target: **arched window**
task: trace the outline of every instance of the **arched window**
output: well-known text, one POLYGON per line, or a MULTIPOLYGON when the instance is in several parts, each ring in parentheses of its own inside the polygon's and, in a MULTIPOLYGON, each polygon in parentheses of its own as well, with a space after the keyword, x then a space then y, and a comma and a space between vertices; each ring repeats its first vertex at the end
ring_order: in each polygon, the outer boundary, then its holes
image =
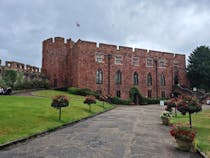
POLYGON ((122 74, 120 70, 119 69, 116 73, 115 78, 115 83, 117 84, 121 84, 122 82, 122 74))
POLYGON ((139 79, 138 78, 138 74, 139 73, 135 72, 134 71, 133 78, 134 85, 138 85, 139 79))
POLYGON ((96 84, 103 84, 103 71, 100 69, 99 68, 96 72, 96 84))
POLYGON ((165 86, 166 85, 165 81, 165 77, 164 74, 161 74, 161 79, 160 77, 161 84, 160 82, 161 86, 165 86))
POLYGON ((148 73, 147 78, 147 86, 152 86, 152 77, 151 73, 148 73))

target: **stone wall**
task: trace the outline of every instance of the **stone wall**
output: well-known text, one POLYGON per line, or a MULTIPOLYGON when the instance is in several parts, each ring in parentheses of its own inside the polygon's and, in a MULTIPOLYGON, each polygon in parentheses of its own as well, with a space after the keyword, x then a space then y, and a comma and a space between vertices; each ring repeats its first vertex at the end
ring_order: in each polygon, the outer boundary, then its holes
POLYGON ((25 78, 28 79, 32 79, 37 78, 37 79, 41 78, 45 78, 43 74, 41 74, 41 72, 39 68, 35 66, 27 65, 24 64, 19 62, 13 61, 7 61, 6 60, 5 65, 1 65, 1 61, 0 64, 0 77, 3 73, 3 70, 14 70, 20 72, 22 72, 23 73, 25 78))
POLYGON ((65 87, 72 86, 82 88, 88 88, 95 91, 101 91, 103 95, 110 94, 116 97, 116 91, 121 91, 121 98, 125 99, 129 97, 129 89, 134 86, 133 77, 134 72, 137 72, 139 77, 139 84, 135 85, 139 90, 143 96, 148 96, 148 91, 151 91, 151 97, 156 98, 162 97, 163 91, 167 97, 169 97, 173 87, 175 74, 177 75, 179 84, 183 85, 187 85, 185 55, 142 49, 135 49, 127 47, 100 43, 98 44, 94 42, 79 40, 75 43, 69 39, 66 43, 63 38, 54 38, 54 42, 52 38, 43 42, 43 61, 42 70, 47 76, 51 83, 51 87, 65 87), (103 84, 96 84, 96 72, 100 68, 103 72, 103 84), (122 84, 115 84, 115 74, 119 69, 122 73, 122 84), (96 62, 96 53, 101 53, 104 57, 102 63, 96 62), (122 56, 122 64, 119 65, 115 64, 115 57, 120 55, 122 56), (152 86, 147 86, 147 76, 150 72, 152 76, 152 86), (163 73, 166 82, 165 86, 160 86, 161 79, 160 78, 163 73), (139 59, 139 64, 136 66, 131 64, 134 57, 139 59), (152 66, 147 66, 147 59, 149 59, 153 62, 152 66), (161 62, 165 64, 161 65, 161 62))

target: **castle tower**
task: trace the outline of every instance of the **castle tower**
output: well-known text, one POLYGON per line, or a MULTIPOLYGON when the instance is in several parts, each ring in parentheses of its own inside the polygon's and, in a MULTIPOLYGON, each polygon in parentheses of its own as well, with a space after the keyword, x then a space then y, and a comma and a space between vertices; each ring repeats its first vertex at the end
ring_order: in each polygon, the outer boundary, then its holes
POLYGON ((68 72, 70 64, 70 61, 68 61, 68 54, 70 54, 71 48, 72 48, 74 43, 71 39, 67 40, 67 42, 64 41, 64 38, 58 37, 53 38, 55 39, 51 38, 47 39, 48 40, 43 41, 42 55, 42 73, 46 75, 50 82, 50 87, 57 88, 65 87, 70 84, 68 81, 68 72))

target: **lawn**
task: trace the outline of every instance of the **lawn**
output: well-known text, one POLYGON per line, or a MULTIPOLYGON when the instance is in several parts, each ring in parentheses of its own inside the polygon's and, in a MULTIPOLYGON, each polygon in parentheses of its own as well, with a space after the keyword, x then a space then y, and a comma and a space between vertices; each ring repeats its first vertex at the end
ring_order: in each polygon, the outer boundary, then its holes
MULTIPOLYGON (((192 126, 197 130, 197 134, 196 139, 197 145, 199 149, 208 155, 209 158, 210 156, 210 110, 205 110, 196 114, 192 114, 192 126)), ((173 117, 172 122, 173 123, 187 123, 189 122, 189 118, 188 115, 184 116, 180 114, 179 113, 177 117, 173 117)))
POLYGON ((94 104, 92 106, 91 112, 88 111, 88 107, 85 103, 83 105, 84 97, 75 95, 68 94, 68 93, 50 90, 45 90, 41 91, 33 92, 33 96, 0 96, 0 144, 2 144, 18 139, 26 137, 39 132, 54 128, 73 121, 90 116, 108 109, 113 107, 112 105, 105 103, 105 109, 102 106, 102 102, 98 101, 94 104), (62 117, 60 122, 58 119, 58 110, 53 108, 50 106, 53 96, 57 95, 61 95, 61 94, 66 96, 70 98, 70 106, 62 108, 62 117))

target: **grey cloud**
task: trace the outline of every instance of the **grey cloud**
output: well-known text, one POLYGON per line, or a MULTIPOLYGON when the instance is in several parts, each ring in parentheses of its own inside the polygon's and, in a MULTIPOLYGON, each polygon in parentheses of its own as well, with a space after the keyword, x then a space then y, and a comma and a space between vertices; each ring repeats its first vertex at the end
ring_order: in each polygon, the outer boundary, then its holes
POLYGON ((210 34, 209 30, 210 26, 210 2, 207 0, 202 0, 198 1, 194 0, 187 1, 179 0, 153 0, 149 1, 143 0, 109 0, 105 1, 89 0, 90 1, 79 0, 75 1, 71 0, 64 0, 60 1, 54 0, 38 0, 34 1, 22 0, 17 1, 13 0, 0 0, 0 58, 7 60, 15 60, 29 64, 41 66, 41 42, 48 37, 61 36, 75 40, 79 38, 86 40, 91 40, 101 42, 105 42, 113 44, 133 46, 135 47, 153 49, 172 52, 184 53, 188 55, 195 47, 202 44, 210 45, 210 34), (80 23, 80 27, 76 27, 76 22, 80 23))

